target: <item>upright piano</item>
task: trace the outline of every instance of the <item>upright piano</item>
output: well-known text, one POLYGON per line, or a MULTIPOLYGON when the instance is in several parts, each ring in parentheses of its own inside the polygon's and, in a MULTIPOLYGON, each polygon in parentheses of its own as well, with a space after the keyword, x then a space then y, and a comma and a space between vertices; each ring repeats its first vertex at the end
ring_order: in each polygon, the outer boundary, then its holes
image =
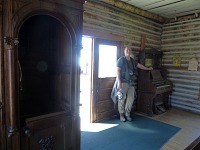
POLYGON ((153 67, 154 69, 150 71, 143 70, 139 69, 138 84, 138 91, 137 108, 137 112, 150 116, 152 116, 155 114, 160 114, 171 108, 170 101, 170 95, 172 91, 172 84, 166 77, 166 71, 165 69, 161 67, 161 52, 154 50, 144 51, 140 53, 139 58, 139 62, 148 67, 153 67), (147 59, 149 60, 144 60, 147 59))

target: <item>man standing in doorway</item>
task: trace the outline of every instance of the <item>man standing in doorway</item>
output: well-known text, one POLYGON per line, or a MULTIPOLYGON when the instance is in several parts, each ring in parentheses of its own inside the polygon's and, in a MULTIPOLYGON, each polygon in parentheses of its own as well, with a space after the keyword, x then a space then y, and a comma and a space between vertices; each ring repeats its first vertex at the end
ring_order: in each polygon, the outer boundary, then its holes
POLYGON ((118 94, 121 94, 121 96, 118 95, 118 109, 120 116, 120 120, 124 122, 125 121, 132 121, 132 119, 130 115, 131 109, 134 101, 135 93, 135 86, 137 78, 138 72, 137 73, 137 68, 145 70, 150 70, 154 69, 152 67, 148 68, 141 64, 136 62, 131 56, 131 51, 132 51, 130 47, 125 47, 124 52, 124 54, 125 56, 120 57, 117 62, 117 75, 116 82, 118 94))

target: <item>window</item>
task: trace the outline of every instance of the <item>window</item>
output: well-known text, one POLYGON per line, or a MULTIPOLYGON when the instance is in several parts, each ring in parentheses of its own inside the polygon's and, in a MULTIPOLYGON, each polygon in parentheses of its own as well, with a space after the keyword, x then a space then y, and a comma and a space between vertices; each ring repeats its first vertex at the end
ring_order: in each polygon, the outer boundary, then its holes
POLYGON ((99 47, 99 69, 98 73, 99 72, 98 76, 99 78, 110 77, 115 77, 116 75, 116 68, 117 52, 117 46, 109 45, 104 45, 100 44, 99 47))

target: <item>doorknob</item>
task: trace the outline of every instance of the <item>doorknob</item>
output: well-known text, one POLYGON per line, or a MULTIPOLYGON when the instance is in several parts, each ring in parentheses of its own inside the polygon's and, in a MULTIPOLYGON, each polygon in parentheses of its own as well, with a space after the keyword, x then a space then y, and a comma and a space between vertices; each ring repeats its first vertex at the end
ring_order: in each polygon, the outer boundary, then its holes
POLYGON ((32 135, 30 134, 32 134, 30 129, 28 128, 26 128, 24 133, 29 137, 32 135))

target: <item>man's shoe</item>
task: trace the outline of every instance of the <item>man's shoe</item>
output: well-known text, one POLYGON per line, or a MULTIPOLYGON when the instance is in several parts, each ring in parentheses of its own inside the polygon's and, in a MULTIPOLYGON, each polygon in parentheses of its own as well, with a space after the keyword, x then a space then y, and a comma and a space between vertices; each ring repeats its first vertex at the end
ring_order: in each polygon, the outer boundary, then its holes
POLYGON ((125 122, 126 120, 124 116, 124 114, 120 114, 120 121, 125 122))
POLYGON ((127 121, 132 121, 132 118, 130 116, 126 116, 127 121))

